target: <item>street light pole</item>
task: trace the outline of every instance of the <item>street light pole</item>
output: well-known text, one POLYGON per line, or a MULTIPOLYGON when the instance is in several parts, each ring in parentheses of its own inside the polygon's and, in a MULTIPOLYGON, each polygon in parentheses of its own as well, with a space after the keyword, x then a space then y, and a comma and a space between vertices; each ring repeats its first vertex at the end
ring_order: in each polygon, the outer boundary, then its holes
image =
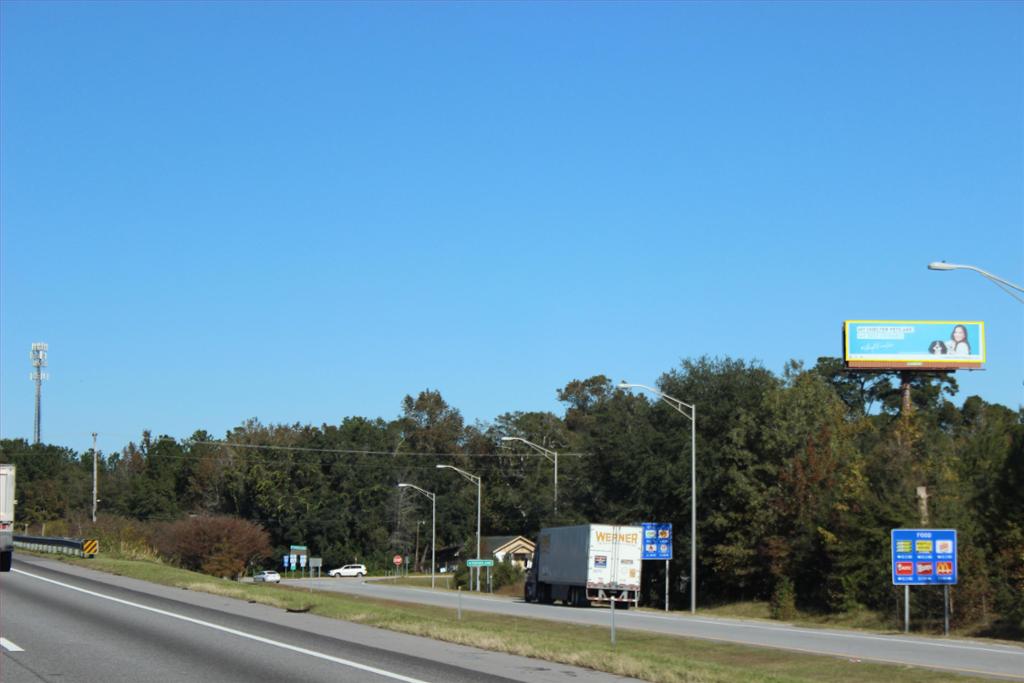
POLYGON ((95 525, 96 520, 97 506, 97 469, 97 452, 96 448, 97 432, 92 432, 93 442, 93 476, 92 499, 92 521, 95 525))
POLYGON ((691 591, 691 613, 695 613, 697 597, 697 571, 696 567, 697 539, 696 513, 697 499, 696 476, 696 406, 667 395, 659 390, 645 385, 622 382, 617 387, 621 389, 640 388, 653 393, 691 421, 691 547, 690 551, 691 567, 690 587, 691 591))
MULTIPOLYGON (((477 538, 476 559, 480 560, 481 538, 481 477, 469 473, 454 466, 437 464, 435 468, 442 469, 452 469, 470 481, 476 483, 478 490, 477 519, 477 538)), ((480 571, 478 566, 476 569, 476 587, 477 593, 481 591, 480 571)))
POLYGON ((554 503, 553 505, 554 515, 557 519, 558 508, 557 510, 558 492, 558 453, 540 446, 523 438, 517 437, 502 437, 500 441, 505 442, 520 441, 546 457, 550 461, 554 463, 554 503))
POLYGON ((431 585, 432 591, 435 587, 436 549, 436 494, 425 490, 415 485, 406 483, 399 483, 398 488, 411 488, 426 496, 431 500, 432 506, 432 542, 431 585))
POLYGON ((933 262, 928 264, 928 269, 938 271, 959 270, 957 269, 970 270, 976 272, 991 281, 1020 302, 1024 304, 1024 298, 1013 291, 1024 292, 1024 288, 979 268, 971 265, 952 264, 944 262, 933 262))

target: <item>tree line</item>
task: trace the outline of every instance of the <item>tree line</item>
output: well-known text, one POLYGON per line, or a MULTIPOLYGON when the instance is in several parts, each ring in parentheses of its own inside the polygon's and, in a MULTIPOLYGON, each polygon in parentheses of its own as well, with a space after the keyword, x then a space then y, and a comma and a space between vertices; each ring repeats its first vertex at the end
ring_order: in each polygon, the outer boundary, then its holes
MULTIPOLYGON (((684 360, 657 380, 662 392, 696 405, 699 597, 701 606, 743 600, 771 600, 782 613, 794 607, 824 612, 897 609, 900 594, 890 581, 889 532, 902 526, 958 529, 960 582, 954 589, 954 623, 967 624, 998 616, 1000 627, 1020 636, 1024 620, 1024 413, 971 396, 959 407, 950 400, 959 391, 953 374, 915 373, 912 382, 913 411, 901 415, 898 377, 890 373, 847 373, 838 358, 821 358, 811 369, 793 361, 779 374, 742 359, 704 357, 684 360), (917 491, 925 486, 926 506, 917 491)), ((691 425, 687 418, 656 399, 618 389, 609 378, 601 375, 570 382, 556 392, 565 412, 510 412, 472 425, 435 390, 404 397, 396 419, 346 417, 336 425, 266 425, 251 419, 218 439, 200 430, 184 440, 148 434, 99 460, 100 517, 113 515, 145 523, 227 515, 257 523, 269 534, 271 557, 281 556, 290 544, 305 544, 330 567, 356 561, 381 569, 393 553, 418 554, 417 563, 429 566, 430 501, 397 483, 407 482, 436 493, 438 546, 475 546, 477 487, 436 464, 450 464, 482 477, 482 533, 534 535, 542 526, 582 523, 672 522, 676 533, 670 599, 680 608, 688 603, 691 425), (502 444, 503 436, 521 437, 559 453, 558 511, 555 515, 552 463, 520 444, 502 444)), ((91 506, 92 454, 51 445, 31 446, 22 440, 2 440, 0 460, 18 464, 18 524, 58 523, 84 535, 91 506)), ((644 588, 651 603, 661 600, 661 567, 651 562, 644 588)), ((918 590, 924 609, 941 609, 941 591, 918 590)))

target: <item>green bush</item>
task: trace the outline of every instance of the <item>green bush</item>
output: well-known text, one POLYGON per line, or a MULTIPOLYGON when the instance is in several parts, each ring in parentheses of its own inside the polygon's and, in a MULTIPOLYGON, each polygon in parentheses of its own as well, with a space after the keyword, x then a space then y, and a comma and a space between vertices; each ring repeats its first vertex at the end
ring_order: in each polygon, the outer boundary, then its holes
POLYGON ((795 589, 792 581, 787 577, 782 576, 777 580, 772 595, 770 605, 770 614, 773 619, 784 620, 792 620, 796 615, 796 598, 795 589))

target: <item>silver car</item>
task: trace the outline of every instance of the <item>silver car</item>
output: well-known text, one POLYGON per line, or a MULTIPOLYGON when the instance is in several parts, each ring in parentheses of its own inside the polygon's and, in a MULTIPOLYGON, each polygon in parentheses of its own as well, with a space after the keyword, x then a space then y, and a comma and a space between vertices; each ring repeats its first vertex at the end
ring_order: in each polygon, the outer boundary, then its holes
POLYGON ((350 564, 336 569, 331 570, 327 573, 332 577, 361 577, 366 575, 367 571, 365 565, 359 564, 350 564))
POLYGON ((281 577, 278 572, 270 570, 266 571, 262 571, 255 575, 253 579, 254 582, 263 582, 280 583, 281 577))

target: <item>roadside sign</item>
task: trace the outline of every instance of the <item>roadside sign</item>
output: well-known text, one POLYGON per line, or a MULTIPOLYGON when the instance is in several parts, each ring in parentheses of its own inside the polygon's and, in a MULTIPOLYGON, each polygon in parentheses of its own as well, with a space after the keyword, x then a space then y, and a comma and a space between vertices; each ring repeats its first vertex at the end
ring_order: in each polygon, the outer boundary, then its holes
POLYGON ((402 565, 403 561, 403 559, 401 555, 396 554, 393 558, 393 562, 396 567, 402 565))
POLYGON ((957 533, 955 529, 892 529, 891 534, 892 579, 893 585, 913 585, 956 584, 958 580, 957 569, 957 533))
POLYGON ((283 556, 282 561, 282 565, 287 568, 290 564, 290 555, 287 554, 283 556))
POLYGON ((673 560, 672 523, 642 523, 643 534, 642 553, 642 560, 673 560))
POLYGON ((495 564, 493 559, 469 559, 466 563, 467 567, 491 567, 495 564))
POLYGON ((309 557, 309 564, 310 568, 322 568, 322 558, 318 557, 309 557))
POLYGON ((300 555, 298 558, 300 567, 305 568, 307 563, 307 556, 305 555, 300 555))
POLYGON ((290 545, 290 553, 293 555, 308 555, 308 547, 304 545, 290 545))

